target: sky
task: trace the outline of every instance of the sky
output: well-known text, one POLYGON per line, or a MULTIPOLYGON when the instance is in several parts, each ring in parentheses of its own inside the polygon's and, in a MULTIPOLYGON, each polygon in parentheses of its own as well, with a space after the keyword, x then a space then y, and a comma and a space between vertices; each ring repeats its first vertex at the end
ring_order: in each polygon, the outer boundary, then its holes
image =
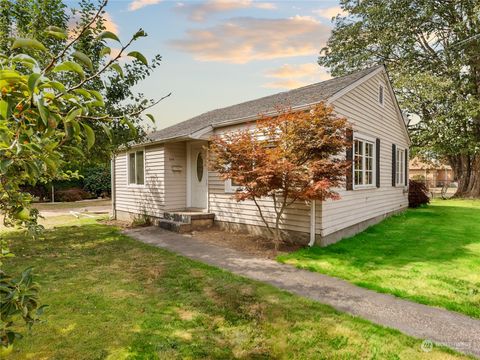
POLYGON ((136 89, 150 98, 159 98, 171 92, 171 96, 161 102, 149 111, 155 116, 157 130, 169 126, 211 110, 329 79, 329 73, 317 64, 318 53, 326 43, 332 28, 332 18, 341 12, 337 1, 288 1, 218 0, 196 1, 134 0, 110 0, 106 10, 107 27, 125 41, 141 27, 149 36, 141 39, 132 47, 150 58, 157 54, 162 56, 161 66, 136 89))

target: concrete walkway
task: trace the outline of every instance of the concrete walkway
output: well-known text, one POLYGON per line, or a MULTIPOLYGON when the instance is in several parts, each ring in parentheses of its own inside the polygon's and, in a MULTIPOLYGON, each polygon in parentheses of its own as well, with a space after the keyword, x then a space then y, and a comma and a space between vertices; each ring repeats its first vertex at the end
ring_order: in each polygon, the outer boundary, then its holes
POLYGON ((138 240, 229 271, 233 273, 270 284, 282 289, 329 305, 340 311, 367 319, 377 324, 396 329, 408 335, 441 344, 465 353, 480 357, 480 321, 454 312, 419 304, 358 287, 343 280, 320 274, 303 270, 271 260, 258 258, 230 249, 202 242, 179 234, 166 231, 156 227, 125 230, 126 234, 138 240))

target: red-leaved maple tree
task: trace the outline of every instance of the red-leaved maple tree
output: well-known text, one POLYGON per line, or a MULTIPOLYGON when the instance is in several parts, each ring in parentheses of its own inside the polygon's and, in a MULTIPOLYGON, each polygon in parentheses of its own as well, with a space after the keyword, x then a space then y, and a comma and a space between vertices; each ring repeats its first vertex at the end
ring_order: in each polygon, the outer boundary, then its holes
POLYGON ((230 179, 241 187, 233 196, 238 201, 252 200, 255 204, 262 220, 272 236, 276 251, 282 239, 280 221, 286 209, 295 202, 334 199, 339 199, 339 194, 335 191, 345 180, 345 174, 350 165, 345 156, 345 150, 350 145, 347 136, 349 125, 346 119, 336 115, 331 106, 321 103, 308 110, 296 111, 289 109, 281 109, 273 116, 264 116, 258 121, 240 130, 212 137, 210 144, 210 168, 218 173, 223 180, 230 179), (262 198, 271 198, 275 214, 274 227, 265 215, 267 209, 263 209, 258 200, 262 198))

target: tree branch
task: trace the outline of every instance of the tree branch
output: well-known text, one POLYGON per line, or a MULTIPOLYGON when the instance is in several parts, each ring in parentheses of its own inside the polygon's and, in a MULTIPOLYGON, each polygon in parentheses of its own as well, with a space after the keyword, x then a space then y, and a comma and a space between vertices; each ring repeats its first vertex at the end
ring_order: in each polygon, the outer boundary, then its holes
POLYGON ((73 44, 77 42, 99 17, 106 6, 108 2, 108 0, 104 0, 103 2, 98 9, 96 13, 90 22, 84 26, 80 32, 57 56, 53 57, 51 61, 48 66, 44 69, 43 74, 46 74, 55 64, 58 60, 62 58, 73 45, 73 44))

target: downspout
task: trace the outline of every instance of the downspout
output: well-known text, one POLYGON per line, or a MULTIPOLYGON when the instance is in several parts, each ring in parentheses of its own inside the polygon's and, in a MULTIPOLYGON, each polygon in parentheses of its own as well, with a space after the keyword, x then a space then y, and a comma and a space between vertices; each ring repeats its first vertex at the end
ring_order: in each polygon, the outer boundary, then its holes
POLYGON ((308 244, 309 247, 311 247, 315 244, 316 236, 316 202, 317 201, 313 200, 310 203, 310 240, 308 244))
POLYGON ((111 191, 112 209, 112 213, 111 218, 116 220, 116 198, 115 179, 115 155, 113 155, 111 161, 111 191))

